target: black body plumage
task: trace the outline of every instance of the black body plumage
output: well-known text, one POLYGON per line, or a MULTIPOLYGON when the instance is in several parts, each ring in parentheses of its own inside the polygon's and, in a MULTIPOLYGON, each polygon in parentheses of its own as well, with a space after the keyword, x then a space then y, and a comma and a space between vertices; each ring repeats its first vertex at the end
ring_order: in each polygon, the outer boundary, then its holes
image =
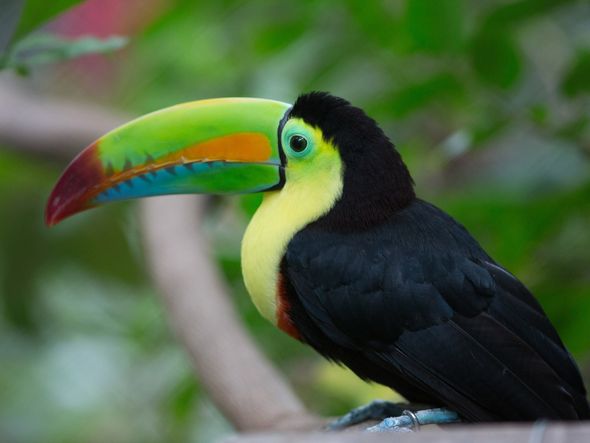
POLYGON ((454 409, 467 421, 522 421, 542 418, 572 420, 590 418, 590 410, 578 368, 539 304, 525 286, 493 260, 461 225, 439 209, 415 197, 410 176, 398 153, 373 120, 344 100, 320 93, 300 97, 291 113, 320 128, 339 150, 345 167, 343 195, 332 210, 297 233, 289 243, 281 264, 283 295, 288 301, 288 315, 303 340, 327 358, 345 364, 362 378, 390 386, 410 401, 454 409))

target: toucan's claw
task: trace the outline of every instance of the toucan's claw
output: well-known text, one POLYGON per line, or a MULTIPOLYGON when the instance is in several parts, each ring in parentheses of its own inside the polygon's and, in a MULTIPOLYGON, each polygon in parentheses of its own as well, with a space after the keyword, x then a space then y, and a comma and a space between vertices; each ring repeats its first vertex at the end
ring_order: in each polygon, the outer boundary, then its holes
POLYGON ((413 405, 408 403, 397 403, 381 400, 375 400, 375 401, 352 410, 348 413, 328 424, 327 430, 340 430, 370 420, 382 420, 391 417, 401 416, 406 410, 410 410, 414 411, 419 409, 424 406, 413 405))
POLYGON ((456 423, 461 421, 457 413, 447 409, 438 408, 416 411, 405 410, 401 415, 387 418, 378 424, 367 429, 370 432, 411 432, 418 431, 421 426, 434 424, 437 425, 456 423))

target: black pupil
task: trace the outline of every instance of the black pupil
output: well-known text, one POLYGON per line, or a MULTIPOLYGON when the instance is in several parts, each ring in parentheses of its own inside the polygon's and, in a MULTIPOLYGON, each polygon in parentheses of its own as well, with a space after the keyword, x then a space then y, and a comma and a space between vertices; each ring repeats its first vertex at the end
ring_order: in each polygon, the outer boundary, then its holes
POLYGON ((290 138, 289 144, 291 149, 296 152, 302 152, 307 146, 307 141, 303 136, 297 135, 295 135, 290 138))

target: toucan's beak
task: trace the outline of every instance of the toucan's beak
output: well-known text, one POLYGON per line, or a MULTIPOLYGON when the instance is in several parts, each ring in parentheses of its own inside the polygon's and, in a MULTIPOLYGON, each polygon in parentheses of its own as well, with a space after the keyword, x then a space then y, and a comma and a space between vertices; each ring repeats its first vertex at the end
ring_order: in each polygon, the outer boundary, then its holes
POLYGON ((67 168, 52 191, 46 207, 46 223, 51 226, 71 215, 107 202, 156 195, 186 193, 205 193, 220 194, 256 192, 279 188, 283 185, 284 175, 279 149, 279 125, 290 105, 272 100, 241 98, 223 98, 186 103, 161 110, 139 118, 112 131, 89 146, 76 157, 67 168))

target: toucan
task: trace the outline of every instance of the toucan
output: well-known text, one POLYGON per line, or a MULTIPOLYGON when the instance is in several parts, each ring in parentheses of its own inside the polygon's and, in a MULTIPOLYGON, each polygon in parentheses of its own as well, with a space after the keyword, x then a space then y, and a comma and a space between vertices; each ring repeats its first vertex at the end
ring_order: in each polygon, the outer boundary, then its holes
MULTIPOLYGON (((71 162, 51 192, 46 209, 46 224, 53 225, 74 213, 112 201, 166 194, 189 193, 229 194, 262 192, 264 198, 245 231, 241 254, 244 283, 261 315, 294 338, 307 344, 328 359, 347 366, 362 379, 392 387, 412 404, 427 405, 444 421, 478 422, 590 419, 590 408, 579 369, 534 295, 512 274, 491 258, 462 225, 437 207, 416 197, 412 177, 396 148, 373 119, 347 101, 323 92, 312 92, 299 96, 293 105, 268 99, 242 98, 207 99, 178 105, 145 115, 110 132, 86 148, 71 162)), ((429 420, 421 411, 377 402, 346 415, 335 427, 375 414, 394 415, 415 425, 429 420)))

